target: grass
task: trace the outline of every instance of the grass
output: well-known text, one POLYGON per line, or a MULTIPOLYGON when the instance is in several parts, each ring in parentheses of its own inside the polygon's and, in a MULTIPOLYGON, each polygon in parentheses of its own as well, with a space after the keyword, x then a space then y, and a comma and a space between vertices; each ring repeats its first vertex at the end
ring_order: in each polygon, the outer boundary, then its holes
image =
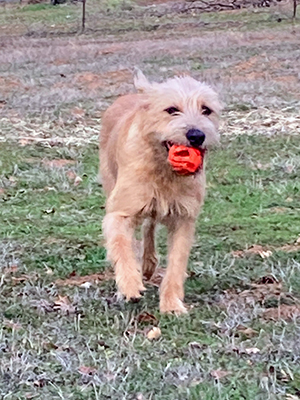
MULTIPOLYGON (((0 35, 7 37, 0 55, 0 324, 0 397, 6 400, 43 399, 229 400, 294 400, 300 397, 299 336, 300 247, 296 242, 299 237, 300 184, 299 175, 300 152, 299 141, 299 45, 286 17, 279 25, 274 8, 270 11, 227 13, 155 17, 141 14, 143 8, 115 2, 99 3, 87 2, 91 14, 86 35, 76 37, 68 34, 79 27, 80 5, 52 7, 48 5, 6 6, 0 16, 0 35), (160 315, 158 308, 158 289, 151 285, 140 304, 127 304, 116 301, 114 281, 108 279, 94 283, 91 277, 81 286, 66 286, 59 281, 102 272, 108 268, 101 229, 105 198, 97 182, 98 160, 97 138, 101 123, 101 113, 116 96, 132 90, 131 68, 137 64, 150 78, 158 80, 184 71, 217 85, 226 105, 221 126, 222 145, 208 154, 208 195, 198 222, 196 236, 190 259, 185 301, 190 307, 189 314, 180 318, 160 315), (161 328, 161 338, 152 342, 146 337, 152 325, 161 328), (274 319, 266 317, 271 310, 274 319), (42 38, 51 34, 51 40, 42 38)), ((161 228, 157 238, 161 266, 166 264, 166 231, 161 228)))
MULTIPOLYGON (((239 313, 232 313, 231 306, 222 307, 218 300, 226 289, 241 290, 254 281, 271 273, 281 280, 295 296, 300 291, 300 252, 288 253, 276 249, 296 241, 299 235, 299 169, 287 174, 284 165, 299 161, 299 138, 277 136, 270 138, 246 135, 235 138, 224 138, 221 148, 209 155, 209 188, 207 200, 198 224, 196 240, 191 256, 190 269, 193 273, 186 285, 186 301, 195 308, 179 320, 174 317, 158 315, 158 291, 151 287, 142 302, 136 305, 117 303, 114 297, 115 287, 112 281, 87 288, 60 287, 55 284, 57 278, 66 278, 75 271, 79 275, 97 273, 107 267, 101 233, 104 198, 96 181, 97 169, 97 148, 93 145, 85 147, 46 148, 38 146, 19 147, 9 143, 1 145, 1 178, 3 188, 1 210, 2 263, 3 275, 0 298, 2 313, 2 380, 0 387, 2 398, 20 399, 24 396, 53 399, 110 398, 134 399, 140 392, 145 398, 174 399, 175 392, 178 399, 261 399, 297 392, 299 368, 293 355, 299 328, 297 320, 287 325, 279 321, 274 323, 262 320, 255 309, 242 308, 239 313), (157 342, 151 342, 139 331, 145 327, 135 319, 138 314, 146 311, 154 315, 163 334, 157 342), (246 248, 253 244, 261 244, 274 249, 272 257, 264 259, 257 255, 246 258, 234 258, 230 251, 246 248), (73 308, 70 313, 52 307, 59 297, 67 296, 73 308), (64 158, 76 163, 51 169, 44 161, 64 158), (238 325, 254 328, 257 333, 253 338, 239 336, 238 325), (77 187, 67 175, 70 171, 84 179, 77 187), (219 369, 229 373, 222 380, 214 379, 211 373, 219 369), (239 348, 259 348, 259 354, 239 354, 239 348), (279 373, 283 370, 288 375, 282 381, 275 375, 274 368, 279 373), (19 268, 12 275, 4 270, 15 265, 19 268), (258 162, 270 166, 266 169, 253 169, 258 162), (90 374, 80 372, 83 367, 89 367, 90 374)), ((158 236, 163 265, 165 261, 164 231, 158 236)))
MULTIPOLYGON (((191 29, 199 29, 209 31, 221 30, 254 31, 259 31, 262 24, 266 27, 280 29, 291 25, 291 17, 292 11, 290 5, 280 5, 271 9, 237 10, 230 13, 212 13, 193 11, 177 15, 170 7, 164 13, 158 3, 155 8, 148 7, 142 7, 134 1, 114 0, 106 0, 101 2, 94 0, 90 0, 86 5, 86 33, 100 32, 108 34, 122 34, 134 39, 136 30, 142 32, 147 35, 148 31, 152 37, 157 31, 160 37, 169 36, 173 29, 180 30, 181 34, 188 37, 191 29), (186 30, 181 29, 182 24, 186 24, 186 30)), ((0 14, 0 35, 13 35, 26 34, 30 36, 57 36, 69 34, 79 34, 81 30, 81 16, 82 10, 81 3, 74 2, 55 6, 48 4, 29 4, 22 5, 18 4, 2 6, 0 14)))

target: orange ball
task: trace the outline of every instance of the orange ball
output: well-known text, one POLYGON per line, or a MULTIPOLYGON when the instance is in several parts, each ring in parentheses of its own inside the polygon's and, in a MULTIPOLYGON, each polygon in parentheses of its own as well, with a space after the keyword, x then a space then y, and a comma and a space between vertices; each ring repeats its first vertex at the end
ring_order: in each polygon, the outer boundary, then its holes
POLYGON ((203 163, 204 151, 192 147, 188 147, 181 145, 172 145, 169 151, 168 160, 172 167, 174 171, 181 175, 188 175, 193 174, 203 167, 203 163))

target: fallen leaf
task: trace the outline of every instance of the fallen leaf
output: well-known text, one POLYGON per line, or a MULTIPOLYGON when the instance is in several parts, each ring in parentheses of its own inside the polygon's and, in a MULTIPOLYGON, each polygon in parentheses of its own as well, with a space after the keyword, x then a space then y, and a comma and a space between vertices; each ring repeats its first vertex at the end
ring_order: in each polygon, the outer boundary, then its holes
POLYGON ((245 348, 245 353, 250 355, 251 354, 256 354, 260 352, 260 349, 259 349, 255 347, 253 348, 245 348))
POLYGON ((18 277, 11 277, 13 284, 15 284, 22 283, 31 279, 35 279, 35 277, 28 275, 24 274, 18 277))
POLYGON ((75 180, 75 179, 77 176, 77 174, 73 171, 70 170, 66 172, 66 176, 71 180, 75 180))
POLYGON ((42 346, 45 350, 51 351, 49 350, 56 350, 60 347, 55 344, 56 343, 50 342, 44 342, 43 341, 42 346))
POLYGON ((52 269, 46 266, 45 269, 45 273, 48 275, 53 275, 53 273, 54 273, 52 269))
POLYGON ((61 286, 81 286, 87 283, 94 283, 96 284, 100 282, 109 280, 114 278, 114 274, 111 270, 107 270, 103 273, 94 274, 83 276, 78 276, 76 275, 66 279, 57 279, 55 282, 56 285, 61 286))
POLYGON ((259 253, 260 255, 263 259, 268 258, 272 255, 272 251, 268 250, 269 251, 263 251, 260 253, 259 253))
POLYGON ((146 334, 147 339, 152 340, 156 340, 160 338, 161 336, 161 331, 159 327, 152 327, 146 334))
POLYGON ((110 348, 110 346, 106 344, 107 343, 103 340, 100 340, 97 342, 99 346, 106 348, 104 349, 110 348))
POLYGON ((272 255, 272 251, 260 245, 254 245, 249 248, 245 250, 237 250, 232 252, 231 254, 235 257, 239 257, 239 258, 247 256, 255 255, 259 255, 264 259, 269 257, 272 255))
POLYGON ((299 397, 295 395, 287 394, 286 396, 286 400, 299 400, 300 398, 300 397, 299 397))
POLYGON ((278 280, 272 275, 268 275, 261 277, 257 282, 257 284, 273 284, 278 283, 278 280))
POLYGON ((66 296, 58 296, 58 298, 55 302, 53 306, 53 310, 57 311, 57 310, 62 312, 64 314, 68 314, 75 313, 76 311, 76 307, 72 305, 68 297, 66 296))
POLYGON ((137 315, 136 319, 138 323, 146 323, 157 324, 158 322, 157 318, 153 315, 147 312, 140 313, 142 314, 137 315))
POLYGON ((81 374, 86 375, 90 375, 88 376, 95 375, 97 373, 97 369, 93 367, 87 366, 83 366, 85 365, 81 366, 80 366, 78 370, 81 374))
POLYGON ((16 265, 11 265, 11 266, 4 269, 4 274, 13 274, 18 271, 18 266, 16 265))
POLYGON ((239 325, 236 330, 248 338, 250 338, 255 336, 259 333, 257 331, 249 327, 244 327, 246 326, 239 325))
POLYGON ((219 370, 214 370, 210 372, 211 376, 218 380, 219 380, 225 377, 230 374, 230 372, 223 370, 217 369, 219 370))
POLYGON ((266 310, 263 314, 263 318, 267 320, 276 320, 274 321, 282 320, 289 321, 294 319, 300 317, 300 307, 297 305, 289 305, 283 304, 276 308, 270 308, 266 310))

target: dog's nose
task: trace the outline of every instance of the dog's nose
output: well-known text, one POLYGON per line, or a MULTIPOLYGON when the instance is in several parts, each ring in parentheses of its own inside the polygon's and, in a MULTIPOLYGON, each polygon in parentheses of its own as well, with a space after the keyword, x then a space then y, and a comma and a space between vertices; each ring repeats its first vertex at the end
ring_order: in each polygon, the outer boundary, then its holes
POLYGON ((186 136, 190 143, 193 147, 200 147, 203 143, 205 139, 205 135, 201 130, 195 129, 191 129, 187 132, 186 136))

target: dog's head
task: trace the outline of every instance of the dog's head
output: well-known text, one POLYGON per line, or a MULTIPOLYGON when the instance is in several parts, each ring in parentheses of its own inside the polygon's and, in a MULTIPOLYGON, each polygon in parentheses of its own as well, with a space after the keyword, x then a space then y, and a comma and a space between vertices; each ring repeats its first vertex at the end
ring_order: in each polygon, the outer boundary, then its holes
POLYGON ((221 110, 221 106, 216 93, 211 87, 188 76, 171 78, 162 83, 150 83, 141 72, 137 69, 134 81, 136 89, 143 94, 145 99, 143 128, 144 134, 151 135, 151 139, 157 141, 168 150, 174 144, 178 144, 193 147, 204 150, 213 145, 219 143, 218 124, 218 117, 221 110))

